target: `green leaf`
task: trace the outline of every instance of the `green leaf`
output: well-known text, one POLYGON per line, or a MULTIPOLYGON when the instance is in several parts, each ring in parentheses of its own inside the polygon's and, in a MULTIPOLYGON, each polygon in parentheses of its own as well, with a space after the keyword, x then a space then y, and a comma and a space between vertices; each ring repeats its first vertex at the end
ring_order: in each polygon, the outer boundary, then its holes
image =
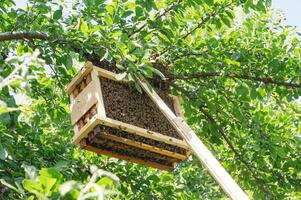
POLYGON ((0 144, 0 159, 2 160, 6 160, 6 159, 8 155, 8 154, 5 148, 0 144))
MULTIPOLYGON (((42 186, 45 193, 50 194, 51 194, 51 191, 53 188, 57 181, 58 180, 54 178, 50 178, 45 176, 39 176, 39 181, 41 185, 42 186)), ((52 192, 56 192, 54 191, 52 191, 52 192)))
POLYGON ((160 71, 155 68, 153 68, 153 72, 159 76, 163 78, 165 78, 164 74, 160 71))
POLYGON ((40 176, 46 176, 44 177, 54 178, 58 180, 60 183, 62 179, 62 177, 63 177, 61 173, 54 168, 42 168, 39 172, 40 176))
POLYGON ((143 92, 141 86, 137 83, 135 81, 135 87, 140 94, 144 93, 143 92))
POLYGON ((126 69, 121 65, 120 64, 116 64, 116 67, 121 70, 122 70, 126 69))
POLYGON ((204 0, 204 1, 207 5, 212 6, 214 4, 214 0, 204 0))
POLYGON ((100 60, 100 61, 107 60, 108 60, 109 54, 109 52, 107 48, 106 47, 105 52, 103 56, 100 60))
POLYGON ((121 73, 116 75, 117 80, 121 80, 125 78, 127 75, 127 73, 125 72, 121 73))
POLYGON ((63 57, 64 64, 67 69, 72 67, 73 65, 73 60, 70 54, 68 54, 63 57))
POLYGON ((221 19, 223 22, 225 24, 229 27, 231 27, 231 21, 228 17, 228 16, 223 14, 222 16, 221 14, 221 19))
POLYGON ((21 109, 19 108, 15 108, 5 107, 1 107, 0 105, 0 114, 5 113, 16 111, 19 111, 21 109))
POLYGON ((127 10, 122 14, 121 18, 125 19, 126 18, 132 14, 135 13, 131 10, 127 10))
POLYGON ((140 18, 139 17, 143 16, 143 8, 140 6, 136 6, 135 10, 136 16, 136 17, 140 18))
POLYGON ((105 177, 101 178, 98 182, 97 180, 97 184, 98 184, 105 189, 110 189, 114 188, 114 181, 108 177, 105 177))
POLYGON ((147 176, 147 180, 151 180, 157 183, 161 180, 160 179, 157 175, 154 174, 152 175, 148 177, 147 176))
POLYGON ((24 189, 25 189, 30 192, 32 193, 36 193, 39 192, 39 193, 43 191, 43 189, 40 184, 36 182, 33 180, 29 179, 25 179, 24 181, 23 179, 23 185, 24 189))
POLYGON ((247 99, 249 95, 249 89, 247 85, 241 84, 236 88, 236 90, 238 94, 242 99, 247 100, 247 99))
POLYGON ((155 68, 148 65, 149 66, 145 66, 145 68, 150 70, 156 74, 157 75, 163 78, 165 78, 164 74, 162 72, 155 68))
POLYGON ((104 18, 104 20, 106 24, 106 25, 111 26, 113 25, 113 20, 111 16, 110 15, 106 15, 104 18))
POLYGON ((61 160, 56 163, 54 168, 60 171, 68 168, 70 163, 70 162, 65 160, 61 160))
POLYGON ((32 195, 28 197, 27 200, 34 200, 36 198, 32 195))
POLYGON ((128 80, 130 81, 134 81, 135 80, 132 74, 133 73, 128 73, 128 80))
POLYGON ((232 10, 228 10, 224 12, 228 15, 229 18, 233 20, 235 18, 235 14, 232 10))
POLYGON ((56 20, 60 19, 62 16, 62 10, 60 9, 58 10, 56 10, 53 14, 53 19, 56 20))
POLYGON ((88 25, 87 24, 84 19, 81 18, 80 21, 80 26, 79 27, 80 31, 85 32, 83 33, 88 33, 89 29, 88 25))
POLYGON ((266 95, 266 93, 264 89, 260 88, 258 88, 258 92, 260 99, 263 99, 266 95))

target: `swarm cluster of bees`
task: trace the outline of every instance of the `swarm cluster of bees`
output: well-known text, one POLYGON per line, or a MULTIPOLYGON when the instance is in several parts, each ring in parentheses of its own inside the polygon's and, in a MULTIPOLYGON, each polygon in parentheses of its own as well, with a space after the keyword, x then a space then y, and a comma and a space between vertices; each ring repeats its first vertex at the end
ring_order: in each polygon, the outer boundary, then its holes
MULTIPOLYGON (((101 84, 103 95, 106 113, 107 116, 114 119, 143 128, 169 136, 175 138, 180 139, 180 137, 176 131, 151 100, 146 94, 141 94, 127 84, 117 82, 103 78, 101 78, 101 84)), ((172 109, 172 99, 166 95, 162 97, 172 109)))

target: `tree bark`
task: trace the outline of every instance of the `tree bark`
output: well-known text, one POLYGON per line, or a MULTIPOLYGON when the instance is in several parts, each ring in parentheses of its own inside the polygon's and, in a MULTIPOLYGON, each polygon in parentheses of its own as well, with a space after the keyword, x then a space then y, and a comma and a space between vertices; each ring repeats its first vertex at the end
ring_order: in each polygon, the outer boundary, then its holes
POLYGON ((0 41, 4 41, 19 40, 26 40, 24 39, 30 40, 34 39, 47 40, 52 38, 47 34, 42 32, 34 31, 20 31, 18 32, 6 32, 0 33, 0 41))

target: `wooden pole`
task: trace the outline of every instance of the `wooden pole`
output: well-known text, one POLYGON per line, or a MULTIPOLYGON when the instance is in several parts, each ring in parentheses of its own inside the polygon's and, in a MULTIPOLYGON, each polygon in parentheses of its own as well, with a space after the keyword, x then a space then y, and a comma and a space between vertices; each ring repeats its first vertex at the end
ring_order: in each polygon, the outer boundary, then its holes
POLYGON ((249 198, 229 174, 222 166, 219 162, 203 143, 197 136, 195 133, 181 117, 177 117, 172 111, 159 96, 155 91, 150 89, 145 82, 138 79, 139 83, 143 89, 157 106, 169 121, 171 124, 184 139, 191 148, 194 153, 204 166, 209 172, 216 181, 230 198, 236 200, 249 200, 249 198))

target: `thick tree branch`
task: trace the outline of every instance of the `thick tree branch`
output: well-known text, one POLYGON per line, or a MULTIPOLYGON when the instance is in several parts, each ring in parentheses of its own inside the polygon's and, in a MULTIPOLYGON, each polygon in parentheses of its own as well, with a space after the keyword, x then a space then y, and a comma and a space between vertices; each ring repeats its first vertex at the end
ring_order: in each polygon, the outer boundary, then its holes
POLYGON ((0 33, 0 41, 4 41, 19 40, 33 40, 33 39, 48 40, 52 38, 47 34, 42 32, 34 31, 21 31, 17 32, 6 32, 0 33))
MULTIPOLYGON (((247 80, 255 82, 260 82, 266 84, 273 84, 290 88, 301 88, 301 83, 294 83, 279 81, 274 79, 270 77, 258 77, 246 75, 234 74, 224 74, 220 72, 204 72, 202 73, 191 74, 173 75, 167 75, 166 81, 179 80, 186 80, 203 78, 222 77, 237 79, 247 80)), ((21 31, 19 32, 6 32, 0 33, 0 41, 23 40, 32 40, 36 39, 43 40, 53 40, 60 44, 69 44, 75 52, 80 52, 82 49, 71 41, 68 41, 58 37, 52 37, 45 33, 36 31, 21 31)), ((93 61, 99 60, 97 55, 94 53, 90 54, 86 53, 85 56, 88 60, 93 61)), ((101 64, 102 66, 106 66, 115 67, 107 61, 103 60, 101 64)))
POLYGON ((6 32, 0 33, 0 42, 16 40, 37 40, 52 41, 56 43, 54 44, 64 45, 68 45, 71 47, 73 51, 77 53, 82 52, 86 58, 86 59, 90 61, 96 65, 102 66, 108 68, 114 68, 113 64, 105 60, 100 61, 100 57, 93 52, 92 53, 88 53, 73 41, 69 41, 57 36, 51 36, 46 33, 37 31, 19 31, 17 32, 6 32))
POLYGON ((175 80, 182 80, 199 79, 203 78, 220 77, 224 77, 228 78, 237 79, 247 80, 255 82, 260 82, 266 84, 271 84, 288 87, 289 88, 301 88, 301 84, 297 83, 293 83, 281 81, 276 80, 270 77, 259 77, 246 75, 234 74, 225 74, 218 72, 202 72, 204 73, 188 74, 176 75, 172 75, 168 77, 167 78, 168 81, 175 80))

